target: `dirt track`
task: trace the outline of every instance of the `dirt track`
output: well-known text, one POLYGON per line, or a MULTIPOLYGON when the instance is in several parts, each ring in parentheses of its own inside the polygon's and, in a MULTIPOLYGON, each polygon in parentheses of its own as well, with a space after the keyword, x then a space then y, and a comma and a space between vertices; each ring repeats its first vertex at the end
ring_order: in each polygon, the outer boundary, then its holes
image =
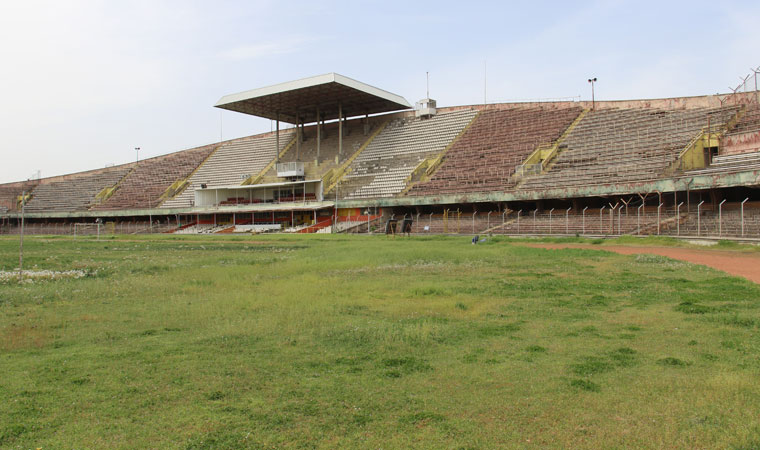
POLYGON ((671 247, 647 247, 625 246, 604 246, 585 244, 556 244, 528 243, 523 245, 534 247, 554 249, 567 248, 580 248, 598 250, 605 250, 627 255, 636 254, 654 254, 711 267, 733 275, 740 276, 756 283, 760 283, 760 255, 756 254, 728 251, 705 249, 695 249, 671 247))

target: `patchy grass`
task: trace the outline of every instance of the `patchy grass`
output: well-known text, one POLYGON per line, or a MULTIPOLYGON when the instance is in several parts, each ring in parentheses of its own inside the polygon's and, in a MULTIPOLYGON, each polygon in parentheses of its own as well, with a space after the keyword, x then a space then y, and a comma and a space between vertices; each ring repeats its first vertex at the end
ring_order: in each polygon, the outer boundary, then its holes
MULTIPOLYGON (((80 271, 87 277, 55 277, 40 283, 0 283, 0 448, 177 448, 196 449, 287 448, 520 448, 526 445, 554 448, 621 448, 626 447, 751 448, 759 442, 760 386, 755 381, 760 365, 760 287, 707 268, 658 257, 627 256, 585 249, 547 250, 514 245, 525 240, 497 237, 473 247, 467 237, 428 236, 411 239, 357 236, 131 236, 100 240, 30 237, 25 240, 27 267, 37 271, 80 271)), ((16 239, 3 236, 0 240, 0 271, 13 271, 18 260, 16 239)), ((598 241, 600 251, 608 244, 653 244, 631 237, 598 241)), ((578 237, 548 242, 592 242, 578 237)), ((659 237, 656 245, 683 245, 659 237)))

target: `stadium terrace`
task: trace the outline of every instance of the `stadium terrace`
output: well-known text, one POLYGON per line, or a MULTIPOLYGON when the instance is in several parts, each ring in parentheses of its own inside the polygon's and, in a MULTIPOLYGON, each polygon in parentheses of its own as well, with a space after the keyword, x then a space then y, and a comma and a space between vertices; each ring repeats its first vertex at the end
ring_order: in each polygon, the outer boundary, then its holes
POLYGON ((512 103, 439 107, 433 99, 423 99, 413 107, 404 97, 334 73, 223 96, 215 107, 276 120, 275 132, 234 139, 113 167, 0 185, 0 234, 19 233, 22 214, 29 233, 62 234, 85 232, 258 233, 262 232, 335 233, 400 232, 583 235, 665 235, 760 238, 760 109, 757 91, 725 95, 622 101, 512 103))

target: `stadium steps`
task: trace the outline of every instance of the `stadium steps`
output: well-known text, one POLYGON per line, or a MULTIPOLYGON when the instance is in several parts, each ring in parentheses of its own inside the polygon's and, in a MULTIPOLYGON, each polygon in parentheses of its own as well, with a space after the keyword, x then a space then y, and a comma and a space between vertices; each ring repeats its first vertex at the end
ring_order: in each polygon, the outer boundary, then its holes
POLYGON ((325 196, 335 188, 344 176, 352 163, 374 140, 388 125, 389 121, 385 120, 373 131, 360 147, 347 158, 341 165, 330 170, 323 174, 323 186, 326 186, 324 193, 325 196))
POLYGON ((214 150, 216 145, 210 145, 173 153, 140 161, 114 186, 104 189, 99 195, 100 204, 92 206, 92 210, 144 209, 157 207, 162 201, 162 195, 179 179, 186 179, 214 150))
MULTIPOLYGON (((267 134, 233 140, 223 143, 194 173, 189 179, 188 185, 180 194, 163 202, 160 208, 180 208, 193 206, 195 189, 200 188, 201 184, 205 184, 209 187, 228 185, 238 185, 247 180, 253 175, 259 173, 274 160, 275 133, 267 133, 267 134)), ((293 138, 293 130, 280 131, 280 146, 285 147, 293 138)), ((282 148, 276 151, 282 152, 282 148)))
POLYGON ((564 187, 648 181, 658 179, 677 159, 679 154, 701 131, 708 121, 717 126, 727 123, 736 113, 737 107, 722 108, 700 108, 684 110, 630 109, 615 109, 590 111, 568 136, 563 144, 566 148, 560 152, 550 170, 540 175, 527 179, 520 187, 524 190, 560 189, 564 187))
POLYGON ((512 177, 515 169, 542 143, 556 141, 583 110, 579 107, 564 108, 532 107, 511 107, 502 109, 489 109, 482 111, 477 119, 446 154, 440 166, 428 181, 418 183, 407 192, 409 196, 452 194, 474 192, 503 191, 514 187, 515 181, 512 177))
POLYGON ((356 199, 390 197, 397 195, 404 190, 406 180, 415 168, 425 159, 443 151, 446 147, 477 114, 476 110, 459 110, 433 116, 428 119, 405 117, 392 120, 353 162, 341 182, 339 190, 344 199, 356 199))
POLYGON ((124 165, 68 175, 51 182, 38 185, 32 192, 32 198, 28 202, 25 208, 26 212, 67 212, 84 211, 97 202, 96 197, 104 188, 117 184, 132 168, 134 163, 124 165))

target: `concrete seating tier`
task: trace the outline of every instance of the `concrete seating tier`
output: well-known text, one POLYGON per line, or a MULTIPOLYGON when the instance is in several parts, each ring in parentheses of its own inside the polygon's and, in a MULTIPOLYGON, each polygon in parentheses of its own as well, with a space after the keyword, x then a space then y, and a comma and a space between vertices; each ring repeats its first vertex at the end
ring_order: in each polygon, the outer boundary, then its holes
POLYGON ((387 125, 352 163, 347 174, 342 180, 338 189, 339 195, 344 198, 368 198, 391 197, 401 192, 406 186, 405 182, 415 168, 424 160, 443 151, 446 147, 464 128, 477 113, 473 110, 462 110, 439 114, 428 119, 410 117, 395 119, 387 125))
MULTIPOLYGON (((280 162, 304 162, 304 175, 306 179, 321 179, 327 171, 343 163, 358 150, 382 122, 376 119, 370 119, 367 134, 363 133, 365 128, 363 119, 355 119, 344 122, 343 151, 339 156, 339 135, 337 122, 325 124, 321 132, 322 136, 319 152, 319 158, 317 162, 317 129, 316 125, 305 127, 299 152, 295 143, 280 160, 280 162)), ((276 167, 272 167, 267 173, 261 183, 284 181, 277 177, 276 167)))
POLYGON ((560 147, 560 152, 548 172, 527 179, 519 188, 526 190, 535 190, 559 188, 569 186, 632 182, 656 179, 677 159, 680 153, 701 131, 709 122, 714 129, 726 123, 737 112, 734 107, 721 109, 661 110, 646 109, 604 110, 590 112, 569 134, 560 147))
POLYGON ((23 192, 31 192, 36 187, 39 181, 33 181, 9 183, 0 185, 0 213, 17 210, 17 203, 18 197, 22 195, 23 192))
POLYGON ((760 105, 756 104, 747 105, 747 108, 744 113, 737 122, 735 127, 726 135, 728 136, 735 136, 750 132, 760 131, 760 105))
POLYGON ((95 205, 92 209, 97 210, 140 209, 156 207, 160 202, 160 196, 177 180, 186 178, 215 149, 217 145, 209 145, 154 158, 147 159, 139 162, 119 184, 115 193, 103 204, 95 205))
POLYGON ((131 170, 134 164, 129 164, 65 176, 58 180, 38 185, 32 192, 33 198, 26 204, 26 211, 34 212, 82 211, 86 210, 96 201, 95 196, 105 188, 115 185, 131 170))
POLYGON ((712 163, 708 168, 689 171, 684 175, 694 175, 711 174, 728 173, 752 170, 760 170, 760 152, 754 152, 752 153, 744 153, 729 155, 718 155, 714 157, 712 163))
POLYGON ((258 174, 262 170, 275 158, 277 152, 281 151, 292 139, 294 129, 280 131, 280 149, 275 149, 276 143, 276 134, 272 133, 243 138, 225 142, 193 173, 185 190, 175 197, 167 200, 160 206, 164 208, 179 208, 192 206, 194 201, 194 192, 202 183, 210 187, 225 185, 239 185, 250 176, 258 174))
POLYGON ((453 146, 448 151, 443 162, 429 181, 415 185, 409 192, 409 195, 431 195, 468 192, 485 192, 495 190, 503 190, 513 185, 510 179, 517 165, 521 164, 535 149, 540 143, 549 143, 555 141, 582 111, 579 107, 555 110, 539 108, 524 109, 490 110, 484 111, 453 146))

